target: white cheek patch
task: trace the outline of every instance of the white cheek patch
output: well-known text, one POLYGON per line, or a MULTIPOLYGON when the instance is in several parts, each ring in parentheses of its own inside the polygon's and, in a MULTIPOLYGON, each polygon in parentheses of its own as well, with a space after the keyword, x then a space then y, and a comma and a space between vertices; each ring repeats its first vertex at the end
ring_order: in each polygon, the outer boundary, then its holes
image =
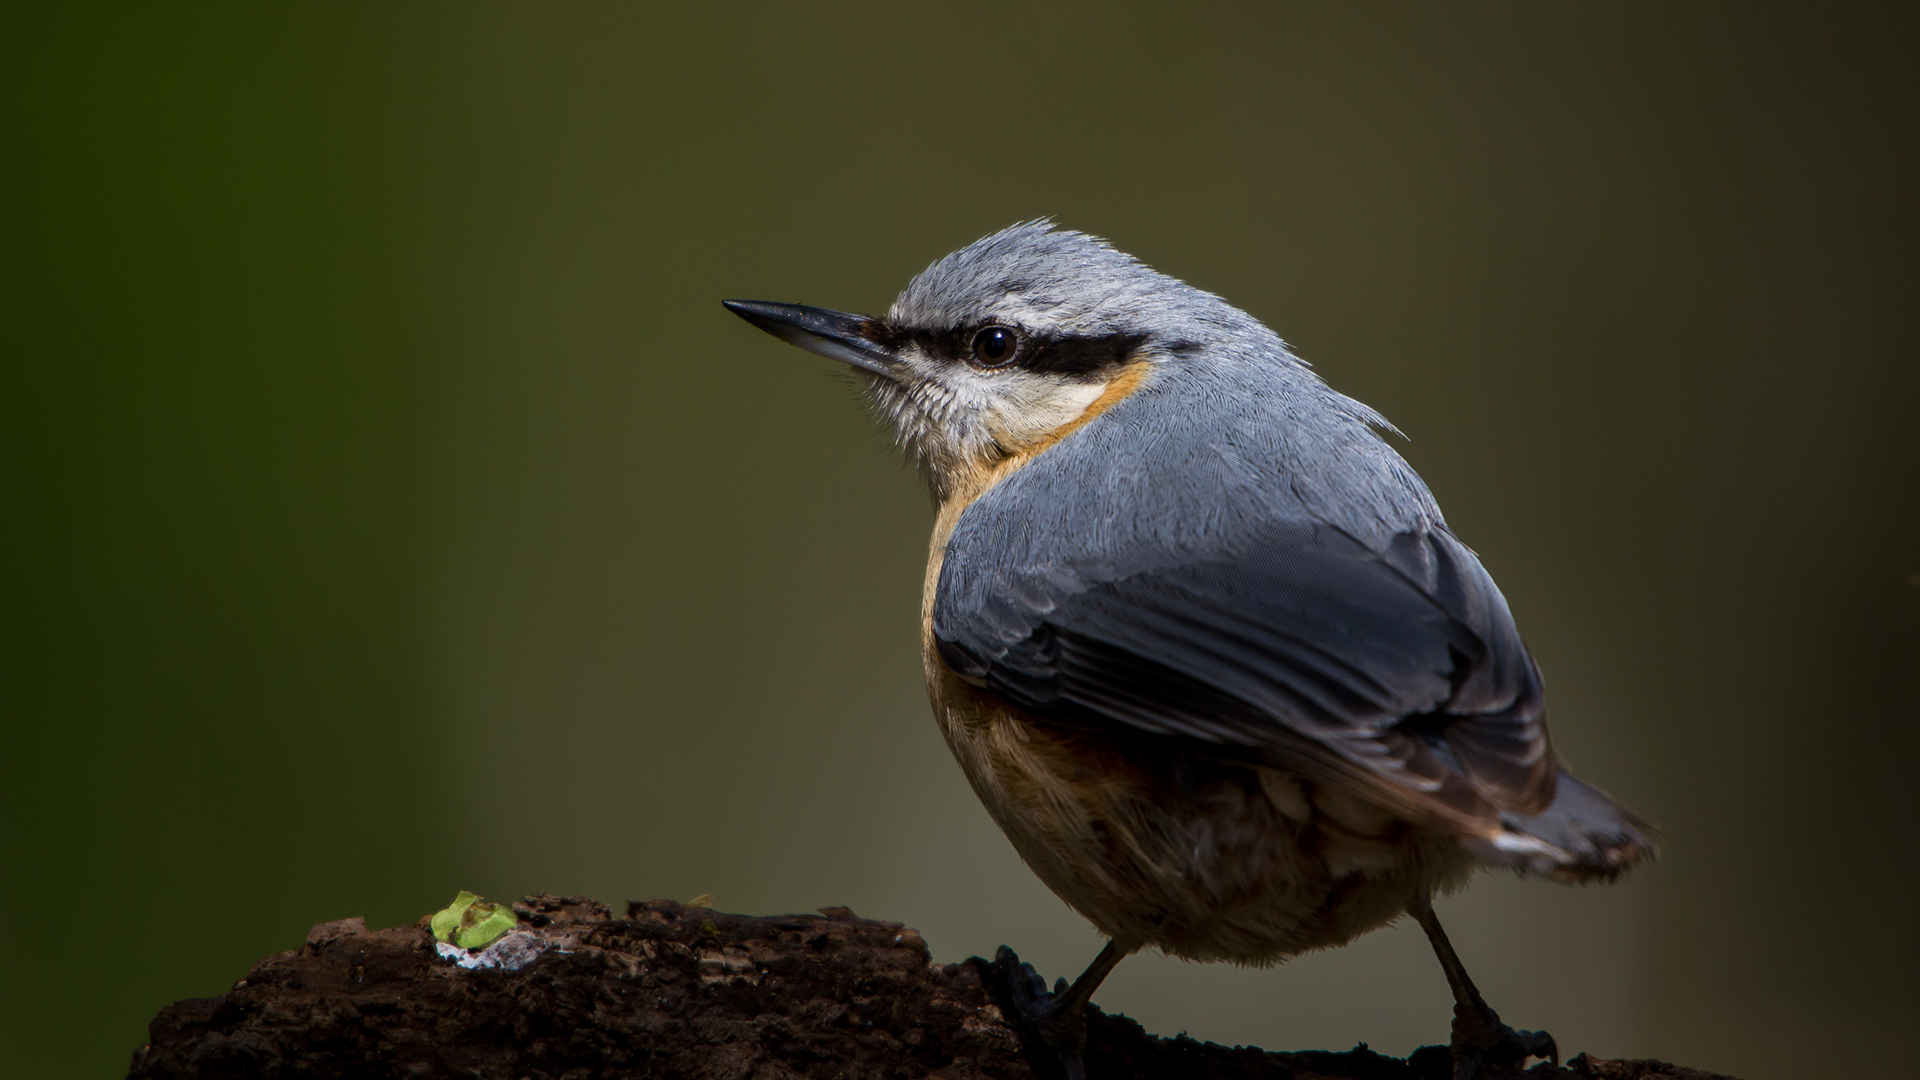
POLYGON ((990 431, 1003 447, 1014 449, 1033 443, 1080 417, 1106 390, 1105 383, 1087 383, 1025 373, 1010 373, 1002 382, 1001 393, 996 395, 985 418, 990 431))

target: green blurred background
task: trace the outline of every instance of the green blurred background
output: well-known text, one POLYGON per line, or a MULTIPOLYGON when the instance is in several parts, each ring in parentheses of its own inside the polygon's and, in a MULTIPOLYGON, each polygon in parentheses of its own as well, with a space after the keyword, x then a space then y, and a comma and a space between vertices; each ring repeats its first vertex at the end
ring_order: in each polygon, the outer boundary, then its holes
MULTIPOLYGON (((5 693, 0 1072, 17 1077, 114 1076, 163 1003, 217 992, 327 918, 409 923, 466 887, 503 899, 542 889, 620 900, 712 892, 723 909, 767 914, 836 904, 921 927, 942 961, 1012 943, 1052 975, 1078 971, 1099 941, 1022 869, 949 762, 923 703, 915 635, 929 503, 842 376, 724 313, 729 295, 875 310, 931 258, 1011 221, 1051 213, 1249 309, 1412 436, 1405 451, 1501 582, 1551 682, 1555 739, 1576 768, 1662 824, 1665 859, 1611 890, 1489 879, 1442 909, 1475 976, 1507 1017, 1604 1056, 1655 1055, 1755 1078, 1890 1075, 1909 1067, 1920 1003, 1914 762, 1920 755, 1920 597, 1914 17, 1911 6, 1590 4, 923 7, 877 3, 798 8, 516 5, 12 9, 5 17, 5 693)), ((1099 994, 1156 1030, 1230 1042, 1402 1051, 1446 1038, 1449 998, 1420 933, 1403 927, 1267 972, 1135 958, 1099 994)))

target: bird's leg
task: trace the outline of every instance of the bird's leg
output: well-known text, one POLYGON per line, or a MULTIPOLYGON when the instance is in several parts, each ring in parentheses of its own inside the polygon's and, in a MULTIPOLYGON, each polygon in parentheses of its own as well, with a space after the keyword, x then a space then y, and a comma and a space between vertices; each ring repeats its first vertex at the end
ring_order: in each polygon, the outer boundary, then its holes
POLYGON ((1530 1057, 1544 1058, 1559 1066, 1558 1050, 1550 1034, 1539 1031, 1518 1031, 1504 1024, 1477 990, 1454 951, 1431 906, 1430 897, 1421 894, 1408 909, 1426 933, 1443 968, 1456 1001, 1451 1043, 1455 1080, 1471 1080, 1478 1075, 1482 1062, 1518 1068, 1530 1057))
POLYGON ((1021 962, 1012 949, 1001 945, 992 964, 975 959, 994 999, 1030 1047, 1037 1042, 1051 1051, 1066 1080, 1085 1080, 1086 1013, 1093 992, 1114 968, 1132 950, 1111 939, 1097 957, 1070 987, 1063 978, 1057 981, 1051 993, 1033 965, 1021 962))

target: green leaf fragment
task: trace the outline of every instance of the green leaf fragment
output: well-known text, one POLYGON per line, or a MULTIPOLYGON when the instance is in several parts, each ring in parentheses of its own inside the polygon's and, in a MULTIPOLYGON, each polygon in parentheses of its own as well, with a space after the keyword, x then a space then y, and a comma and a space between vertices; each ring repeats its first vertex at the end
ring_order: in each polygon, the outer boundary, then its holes
POLYGON ((485 901, 471 892, 461 891, 448 908, 434 914, 430 920, 430 928, 436 940, 449 941, 463 949, 471 950, 483 948, 517 926, 517 916, 506 906, 485 901))
POLYGON ((451 941, 454 933, 459 927, 463 916, 480 897, 470 892, 460 891, 449 907, 434 914, 430 922, 430 927, 435 938, 441 941, 451 941))
POLYGON ((505 905, 475 904, 463 918, 463 927, 455 934, 455 944, 469 950, 483 948, 517 926, 517 916, 505 905), (482 914, 481 908, 491 909, 482 914), (466 924, 468 919, 473 919, 470 925, 466 924))

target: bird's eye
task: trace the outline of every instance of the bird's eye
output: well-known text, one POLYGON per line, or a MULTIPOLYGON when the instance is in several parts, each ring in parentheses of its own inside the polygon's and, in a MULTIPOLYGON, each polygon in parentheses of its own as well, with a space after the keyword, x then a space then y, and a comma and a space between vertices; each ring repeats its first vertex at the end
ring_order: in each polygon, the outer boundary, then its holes
POLYGON ((982 366, 992 367, 1004 364, 1013 358, 1018 349, 1019 341, 1015 331, 1001 326, 989 326, 979 331, 974 337, 972 347, 973 358, 982 366))

